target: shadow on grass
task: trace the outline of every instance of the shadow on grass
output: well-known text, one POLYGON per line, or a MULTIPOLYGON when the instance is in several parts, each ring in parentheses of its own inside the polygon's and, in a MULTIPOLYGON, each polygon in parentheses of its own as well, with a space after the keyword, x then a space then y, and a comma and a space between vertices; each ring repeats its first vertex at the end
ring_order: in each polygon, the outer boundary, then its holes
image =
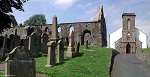
MULTIPOLYGON (((56 66, 61 65, 62 65, 66 62, 64 61, 67 61, 72 58, 67 58, 65 59, 61 62, 56 64, 56 66)), ((84 56, 82 55, 85 53, 79 53, 75 56, 78 57, 84 56)), ((74 56, 73 58, 75 58, 74 56)))
POLYGON ((59 62, 61 63, 57 63, 56 66, 62 65, 66 62, 59 62))
POLYGON ((83 56, 84 53, 78 53, 76 57, 80 57, 83 56))
POLYGON ((64 59, 63 61, 67 61, 71 58, 66 58, 68 59, 64 59))
POLYGON ((113 68, 114 60, 116 55, 120 54, 120 52, 118 52, 118 51, 113 49, 111 58, 111 62, 109 72, 110 77, 111 77, 111 75, 113 68))

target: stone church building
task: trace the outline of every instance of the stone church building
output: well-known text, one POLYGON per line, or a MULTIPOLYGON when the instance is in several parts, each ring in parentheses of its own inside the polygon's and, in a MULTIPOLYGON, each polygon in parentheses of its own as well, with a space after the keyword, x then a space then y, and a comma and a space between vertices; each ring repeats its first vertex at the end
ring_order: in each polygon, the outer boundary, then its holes
MULTIPOLYGON (((90 45, 103 46, 107 46, 107 31, 106 26, 105 19, 103 11, 103 7, 99 5, 98 10, 96 14, 93 19, 93 21, 85 22, 81 22, 65 23, 60 23, 56 25, 58 25, 58 29, 60 29, 60 31, 58 35, 60 36, 58 37, 63 37, 63 41, 65 44, 69 44, 69 33, 71 28, 73 28, 74 32, 74 34, 75 38, 74 36, 75 43, 78 42, 80 42, 81 46, 82 44, 83 46, 88 39, 88 44, 90 45)), ((52 30, 51 31, 52 24, 45 24, 47 25, 37 26, 27 26, 19 25, 12 28, 6 30, 1 34, 0 35, 0 40, 1 44, 0 48, 1 48, 3 44, 3 41, 4 37, 2 37, 6 34, 8 35, 8 39, 10 39, 10 35, 18 35, 20 39, 24 40, 28 40, 28 37, 33 33, 31 32, 36 32, 39 36, 41 38, 40 36, 44 33, 46 33, 48 35, 49 39, 51 38, 52 30)), ((59 22, 59 18, 58 16, 58 20, 59 22)))
POLYGON ((135 13, 123 13, 122 16, 122 28, 121 28, 114 32, 109 35, 109 47, 112 48, 113 48, 121 53, 136 53, 137 49, 140 48, 147 48, 148 46, 148 36, 141 31, 135 27, 135 17, 136 17, 135 13))

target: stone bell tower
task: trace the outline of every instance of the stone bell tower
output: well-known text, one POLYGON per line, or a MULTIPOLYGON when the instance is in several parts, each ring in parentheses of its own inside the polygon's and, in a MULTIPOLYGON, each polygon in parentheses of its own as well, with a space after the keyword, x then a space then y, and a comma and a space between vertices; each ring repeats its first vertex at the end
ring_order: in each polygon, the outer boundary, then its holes
POLYGON ((136 40, 136 35, 135 31, 136 33, 135 28, 135 17, 136 17, 135 13, 123 13, 122 18, 122 46, 126 48, 125 49, 124 52, 129 53, 135 53, 136 43, 135 44, 136 40))

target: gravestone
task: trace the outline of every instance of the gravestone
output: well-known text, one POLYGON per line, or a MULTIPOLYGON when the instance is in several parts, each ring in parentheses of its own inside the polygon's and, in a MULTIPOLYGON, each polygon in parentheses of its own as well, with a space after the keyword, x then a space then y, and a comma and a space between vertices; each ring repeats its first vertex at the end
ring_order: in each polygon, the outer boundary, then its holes
POLYGON ((36 56, 38 56, 39 44, 39 37, 34 31, 29 37, 29 50, 36 56))
POLYGON ((75 32, 71 31, 70 32, 69 38, 70 36, 69 41, 69 43, 68 50, 66 54, 67 57, 71 58, 76 56, 74 45, 74 33, 75 32))
POLYGON ((16 47, 21 45, 21 41, 20 36, 11 34, 10 37, 10 51, 16 47))
POLYGON ((4 47, 3 46, 4 36, 0 36, 0 48, 4 47))
POLYGON ((51 36, 50 42, 47 43, 48 49, 48 54, 47 58, 48 56, 47 61, 47 65, 44 66, 48 67, 53 66, 56 64, 56 60, 54 59, 56 59, 55 55, 56 51, 57 41, 59 40, 58 35, 58 31, 57 27, 58 29, 57 24, 57 18, 58 17, 54 16, 52 22, 53 22, 52 27, 51 31, 52 29, 52 38, 51 36))
POLYGON ((64 45, 61 39, 60 39, 57 44, 57 63, 58 63, 64 60, 64 45))
POLYGON ((45 33, 43 33, 41 37, 41 41, 42 47, 41 52, 42 50, 42 55, 47 55, 48 53, 48 45, 47 47, 48 39, 48 35, 45 33))
POLYGON ((6 53, 8 52, 7 45, 7 33, 4 37, 2 49, 1 47, 0 52, 0 59, 3 59, 4 58, 6 53))
POLYGON ((77 42, 76 51, 77 54, 79 54, 80 44, 80 42, 77 42))
POLYGON ((58 30, 57 21, 57 17, 55 16, 54 15, 53 19, 52 23, 53 21, 52 27, 51 31, 52 29, 52 36, 50 40, 51 41, 55 41, 57 44, 58 39, 59 41, 58 34, 58 30))
POLYGON ((86 42, 86 47, 84 48, 88 49, 88 39, 86 42))
POLYGON ((9 57, 7 57, 5 67, 5 73, 6 77, 11 77, 9 76, 16 77, 36 77, 36 76, 35 61, 33 55, 26 47, 22 46, 19 46, 15 48, 9 53, 9 57))
POLYGON ((23 39, 22 38, 23 46, 28 47, 29 43, 29 39, 23 39))
POLYGON ((47 65, 44 66, 48 67, 55 66, 56 62, 55 58, 57 58, 55 56, 56 44, 54 41, 50 41, 47 45, 48 45, 48 54, 47 58, 48 56, 47 61, 47 65))

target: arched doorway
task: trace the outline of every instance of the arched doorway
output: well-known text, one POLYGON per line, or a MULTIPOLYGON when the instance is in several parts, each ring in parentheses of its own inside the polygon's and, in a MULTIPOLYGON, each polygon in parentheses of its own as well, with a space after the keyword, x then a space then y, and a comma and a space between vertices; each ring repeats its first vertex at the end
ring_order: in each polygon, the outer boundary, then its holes
MULTIPOLYGON (((86 39, 88 38, 92 38, 90 37, 91 33, 89 30, 84 30, 81 35, 81 45, 84 45, 84 42, 89 39, 86 39), (85 38, 85 36, 86 36, 86 37, 85 38)), ((89 41, 90 41, 91 40, 89 40, 89 41)))
POLYGON ((131 48, 130 44, 127 44, 126 47, 126 52, 127 54, 131 53, 131 48))

